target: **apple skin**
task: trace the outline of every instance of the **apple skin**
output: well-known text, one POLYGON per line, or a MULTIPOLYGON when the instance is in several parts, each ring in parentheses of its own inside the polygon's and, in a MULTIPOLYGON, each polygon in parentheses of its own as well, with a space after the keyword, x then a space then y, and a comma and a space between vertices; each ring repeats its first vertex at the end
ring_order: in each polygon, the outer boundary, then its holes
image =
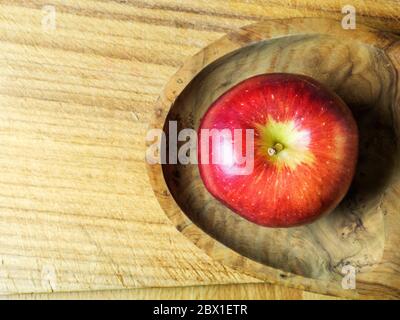
MULTIPOLYGON (((233 135, 233 129, 254 129, 254 168, 249 175, 236 175, 226 171, 223 164, 202 163, 202 145, 198 147, 199 172, 206 188, 214 197, 240 216, 259 225, 270 227, 291 227, 309 223, 334 209, 347 193, 354 175, 358 154, 358 129, 351 112, 344 102, 335 94, 312 78, 301 75, 278 73, 260 75, 244 80, 219 97, 209 108, 201 120, 198 132, 200 142, 202 138, 202 129, 230 129, 233 135)), ((246 142, 243 138, 242 149, 232 147, 232 156, 245 155, 246 142)), ((209 141, 209 149, 203 150, 211 158, 214 146, 211 137, 205 136, 209 141)))

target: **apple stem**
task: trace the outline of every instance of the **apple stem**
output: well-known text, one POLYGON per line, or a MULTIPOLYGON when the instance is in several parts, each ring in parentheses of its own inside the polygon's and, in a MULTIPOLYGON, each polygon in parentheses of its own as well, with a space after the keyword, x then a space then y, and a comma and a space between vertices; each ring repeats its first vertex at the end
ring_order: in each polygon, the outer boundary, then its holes
POLYGON ((273 147, 268 148, 267 152, 268 152, 269 155, 272 156, 278 153, 283 150, 284 147, 283 146, 281 143, 277 142, 278 143, 275 143, 273 147))

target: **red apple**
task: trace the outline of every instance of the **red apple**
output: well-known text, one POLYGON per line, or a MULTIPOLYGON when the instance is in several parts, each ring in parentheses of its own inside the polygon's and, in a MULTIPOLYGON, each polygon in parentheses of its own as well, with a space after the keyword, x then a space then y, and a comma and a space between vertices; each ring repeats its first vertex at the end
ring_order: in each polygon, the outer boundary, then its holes
POLYGON ((243 81, 225 93, 212 104, 202 119, 199 129, 199 141, 207 141, 210 146, 206 148, 201 142, 198 149, 199 171, 206 188, 214 197, 239 215, 257 224, 270 227, 290 227, 312 222, 320 216, 333 210, 344 197, 351 183, 355 170, 358 152, 358 130, 351 112, 344 102, 335 94, 316 81, 306 76, 282 73, 258 75, 243 81), (244 165, 235 161, 224 163, 209 161, 202 161, 204 154, 211 160, 213 152, 219 151, 225 157, 233 159, 243 156, 249 142, 244 139, 241 147, 236 147, 233 143, 218 143, 203 129, 228 129, 234 138, 234 129, 254 129, 254 142, 252 146, 254 153, 253 169, 246 174, 235 174, 234 169, 244 165))

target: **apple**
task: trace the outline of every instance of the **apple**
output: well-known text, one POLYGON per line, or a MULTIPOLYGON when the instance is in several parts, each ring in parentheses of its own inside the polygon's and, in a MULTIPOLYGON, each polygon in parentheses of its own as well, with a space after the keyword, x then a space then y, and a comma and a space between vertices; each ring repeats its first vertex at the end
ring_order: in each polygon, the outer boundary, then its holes
POLYGON ((198 166, 201 178, 206 188, 213 196, 240 216, 262 226, 273 227, 290 227, 309 223, 334 209, 344 197, 348 190, 354 175, 358 153, 358 128, 350 110, 339 97, 321 84, 309 77, 301 75, 277 73, 254 76, 241 82, 223 94, 210 106, 200 122, 198 135, 200 142, 198 149, 198 166), (241 134, 242 144, 236 147, 233 139, 228 144, 224 139, 214 140, 209 133, 212 129, 230 131, 233 137, 235 129, 252 130, 254 139, 252 140, 253 162, 252 170, 246 174, 237 174, 233 169, 244 164, 233 160, 242 157, 250 142, 241 134), (202 161, 204 155, 212 159, 212 154, 218 152, 232 162, 202 161), (204 140, 210 145, 205 148, 204 140))

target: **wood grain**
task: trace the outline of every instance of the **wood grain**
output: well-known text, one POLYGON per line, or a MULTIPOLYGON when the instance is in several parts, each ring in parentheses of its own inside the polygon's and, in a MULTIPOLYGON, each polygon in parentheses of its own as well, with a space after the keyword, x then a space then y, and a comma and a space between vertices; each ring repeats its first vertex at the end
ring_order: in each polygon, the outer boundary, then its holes
POLYGON ((16 299, 20 300, 31 299, 37 300, 60 299, 101 299, 110 300, 114 299, 147 300, 162 300, 166 299, 181 300, 245 300, 249 299, 254 300, 271 300, 275 299, 282 300, 336 300, 340 298, 308 292, 296 289, 268 284, 248 284, 244 283, 233 285, 218 285, 196 286, 174 287, 154 288, 132 289, 93 291, 67 292, 41 293, 29 294, 21 294, 0 296, 0 300, 16 299))
POLYGON ((269 299, 279 299, 292 300, 330 298, 329 296, 325 296, 310 294, 306 295, 300 290, 267 284, 242 284, 238 285, 216 285, 175 287, 155 288, 133 289, 77 292, 65 293, 61 292, 57 293, 43 294, 23 294, 6 296, 5 299, 9 298, 16 299, 135 299, 145 300, 152 299, 196 300, 209 299, 213 300, 246 299, 260 300, 269 299))
MULTIPOLYGON (((144 139, 153 106, 165 83, 185 60, 226 33, 253 22, 275 17, 318 16, 341 18, 342 1, 327 1, 323 4, 313 1, 175 1, 171 0, 143 1, 75 1, 51 0, 56 10, 56 30, 47 32, 42 26, 43 8, 49 1, 0 0, 0 187, 0 292, 7 293, 118 289, 130 287, 177 286, 258 281, 215 262, 179 234, 165 216, 153 195, 146 173, 144 161, 144 139)), ((386 30, 400 31, 398 22, 399 10, 397 1, 353 1, 359 13, 357 21, 386 30)))

